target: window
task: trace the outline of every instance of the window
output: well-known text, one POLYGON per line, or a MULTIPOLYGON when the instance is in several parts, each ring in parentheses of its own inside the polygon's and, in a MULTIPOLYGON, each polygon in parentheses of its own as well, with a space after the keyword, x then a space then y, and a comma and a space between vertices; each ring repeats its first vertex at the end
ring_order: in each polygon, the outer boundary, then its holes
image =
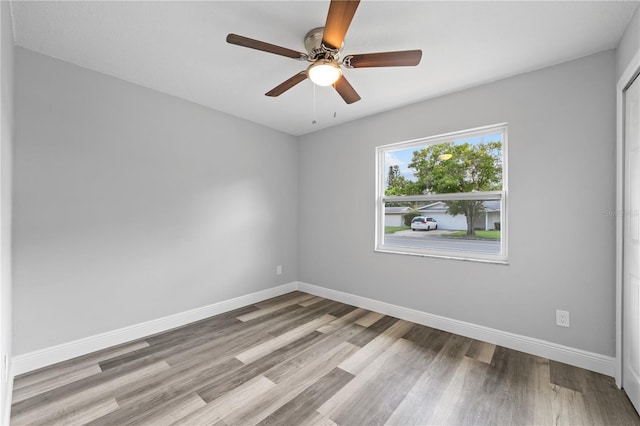
POLYGON ((507 129, 506 123, 383 146, 377 148, 376 251, 502 263, 507 263, 507 212, 506 159, 507 129))

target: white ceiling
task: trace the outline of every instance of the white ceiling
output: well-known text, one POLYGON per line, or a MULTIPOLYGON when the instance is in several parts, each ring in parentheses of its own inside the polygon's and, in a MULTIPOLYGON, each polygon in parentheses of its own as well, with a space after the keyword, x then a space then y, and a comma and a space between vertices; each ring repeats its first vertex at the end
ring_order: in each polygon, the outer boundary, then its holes
POLYGON ((11 3, 16 45, 182 98, 295 135, 303 134, 433 97, 616 47, 625 28, 638 5, 639 1, 494 1, 362 1, 346 36, 344 54, 416 49, 423 49, 422 63, 417 67, 349 69, 344 72, 363 100, 347 106, 332 88, 316 87, 307 80, 277 98, 265 97, 264 93, 306 67, 307 63, 225 43, 227 33, 235 33, 304 52, 303 37, 309 29, 324 25, 329 1, 202 1, 194 2, 144 1, 140 2, 118 1, 15 1, 11 3))

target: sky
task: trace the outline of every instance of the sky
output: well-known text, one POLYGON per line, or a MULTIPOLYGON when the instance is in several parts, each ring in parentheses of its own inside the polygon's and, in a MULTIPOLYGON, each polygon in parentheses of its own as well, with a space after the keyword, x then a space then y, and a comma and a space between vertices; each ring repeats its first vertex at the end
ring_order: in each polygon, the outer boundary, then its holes
MULTIPOLYGON (((426 147, 426 145, 415 147, 393 151, 387 151, 385 157, 385 170, 389 170, 389 166, 398 165, 400 168, 400 174, 407 179, 415 181, 414 170, 408 167, 413 157, 413 152, 418 151, 426 147)), ((456 145, 467 143, 474 145, 480 144, 484 142, 495 142, 503 140, 501 132, 496 134, 486 135, 477 137, 460 139, 454 141, 455 146, 456 145)))

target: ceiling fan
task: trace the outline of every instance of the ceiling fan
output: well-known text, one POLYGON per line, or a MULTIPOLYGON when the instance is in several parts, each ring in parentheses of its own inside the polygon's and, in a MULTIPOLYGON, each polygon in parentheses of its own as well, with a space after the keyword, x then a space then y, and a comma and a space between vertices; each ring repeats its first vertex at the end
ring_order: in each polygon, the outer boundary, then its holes
POLYGON ((422 54, 422 50, 411 50, 349 55, 340 58, 343 47, 344 38, 358 6, 360 0, 332 0, 329 9, 324 27, 316 28, 309 31, 304 38, 304 42, 307 53, 300 52, 257 40, 234 34, 228 34, 226 41, 231 44, 263 51, 295 59, 312 63, 307 69, 296 74, 265 94, 267 96, 276 97, 308 78, 318 85, 325 86, 332 85, 348 105, 362 99, 343 75, 341 66, 347 68, 385 67, 402 66, 415 66, 419 64, 422 54))

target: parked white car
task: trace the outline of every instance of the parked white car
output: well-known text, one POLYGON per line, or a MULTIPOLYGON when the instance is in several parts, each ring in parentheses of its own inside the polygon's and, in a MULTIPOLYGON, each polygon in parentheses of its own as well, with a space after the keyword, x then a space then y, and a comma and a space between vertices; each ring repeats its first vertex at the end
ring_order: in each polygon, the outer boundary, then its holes
POLYGON ((437 230, 437 221, 430 217, 421 216, 417 216, 412 220, 411 224, 411 228, 413 231, 418 230, 424 230, 428 231, 432 229, 437 230))

